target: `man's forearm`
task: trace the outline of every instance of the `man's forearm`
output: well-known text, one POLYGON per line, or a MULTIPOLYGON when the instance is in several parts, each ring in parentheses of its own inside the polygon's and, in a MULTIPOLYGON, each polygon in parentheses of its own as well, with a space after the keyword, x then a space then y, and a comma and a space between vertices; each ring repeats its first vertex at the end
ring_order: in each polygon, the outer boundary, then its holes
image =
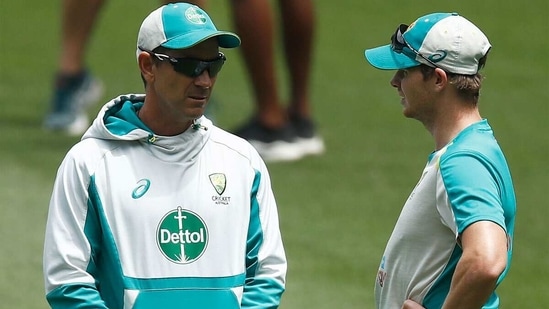
POLYGON ((481 308, 486 302, 495 289, 498 276, 491 274, 484 265, 478 263, 473 259, 462 258, 458 264, 453 277, 449 293, 442 307, 443 309, 466 308, 481 308))

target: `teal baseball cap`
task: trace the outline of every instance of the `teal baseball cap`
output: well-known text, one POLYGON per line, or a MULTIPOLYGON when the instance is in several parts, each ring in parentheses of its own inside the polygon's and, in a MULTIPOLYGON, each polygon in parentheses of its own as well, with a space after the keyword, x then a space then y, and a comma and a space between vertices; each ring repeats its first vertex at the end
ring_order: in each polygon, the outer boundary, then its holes
POLYGON ((207 13, 199 7, 195 5, 187 3, 170 3, 159 8, 149 14, 144 20, 139 30, 137 44, 137 56, 142 51, 151 51, 160 46, 171 49, 186 49, 194 46, 208 39, 215 37, 218 39, 219 46, 225 48, 232 48, 240 46, 240 38, 235 34, 231 32, 218 30, 207 13))
POLYGON ((370 64, 378 69, 389 70, 405 69, 423 64, 433 67, 437 67, 451 73, 469 75, 476 74, 479 69, 479 60, 487 54, 491 46, 485 34, 475 25, 457 13, 433 13, 418 18, 410 25, 401 24, 391 38, 391 44, 365 50, 365 57, 370 64))

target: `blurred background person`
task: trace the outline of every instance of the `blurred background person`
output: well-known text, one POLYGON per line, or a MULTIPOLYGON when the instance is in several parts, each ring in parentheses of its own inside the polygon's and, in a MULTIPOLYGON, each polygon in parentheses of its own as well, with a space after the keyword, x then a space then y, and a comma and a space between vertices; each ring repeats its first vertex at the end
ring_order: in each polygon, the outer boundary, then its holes
MULTIPOLYGON (((242 48, 244 60, 251 84, 254 97, 255 109, 249 121, 232 132, 248 140, 258 151, 266 161, 288 161, 297 160, 309 155, 323 154, 325 148, 323 140, 317 133, 311 112, 309 87, 314 38, 315 18, 312 0, 279 0, 284 49, 285 63, 289 74, 290 92, 288 107, 283 104, 276 80, 275 59, 275 26, 273 9, 267 0, 230 0, 235 27, 242 39, 242 48)), ((59 55, 57 71, 54 78, 53 94, 50 103, 50 110, 44 121, 44 125, 47 129, 64 131, 71 135, 81 135, 89 124, 86 109, 100 100, 104 90, 102 82, 91 73, 86 66, 85 60, 88 44, 100 12, 106 0, 64 0, 62 6, 61 49, 59 55)), ((207 5, 205 0, 185 1, 203 7, 207 5)), ((174 1, 159 1, 164 4, 174 1)))
MULTIPOLYGON (((53 86, 53 92, 50 104, 50 110, 43 121, 45 129, 64 131, 71 135, 80 135, 88 128, 89 122, 86 109, 100 100, 104 92, 104 86, 100 79, 93 76, 86 66, 86 55, 87 47, 100 13, 106 1, 102 0, 62 0, 61 45, 53 86)), ((162 5, 173 1, 160 1, 162 5)))
POLYGON ((314 7, 312 0, 278 0, 280 12, 285 63, 289 76, 289 98, 288 107, 283 104, 277 83, 275 65, 275 26, 273 10, 269 2, 264 0, 231 0, 235 27, 242 40, 242 52, 253 90, 255 110, 250 120, 233 132, 251 142, 266 161, 288 161, 301 159, 305 156, 322 154, 325 149, 323 140, 317 133, 312 115, 309 88, 314 39, 315 21, 314 7))

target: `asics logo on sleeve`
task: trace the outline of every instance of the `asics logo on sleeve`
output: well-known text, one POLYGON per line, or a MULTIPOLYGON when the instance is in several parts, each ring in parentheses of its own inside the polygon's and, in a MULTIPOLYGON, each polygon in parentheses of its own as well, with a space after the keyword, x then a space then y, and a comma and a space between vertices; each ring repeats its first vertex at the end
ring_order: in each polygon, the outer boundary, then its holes
POLYGON ((137 186, 132 192, 132 198, 134 199, 138 199, 142 197, 148 190, 150 186, 150 180, 146 179, 142 179, 137 182, 137 186))

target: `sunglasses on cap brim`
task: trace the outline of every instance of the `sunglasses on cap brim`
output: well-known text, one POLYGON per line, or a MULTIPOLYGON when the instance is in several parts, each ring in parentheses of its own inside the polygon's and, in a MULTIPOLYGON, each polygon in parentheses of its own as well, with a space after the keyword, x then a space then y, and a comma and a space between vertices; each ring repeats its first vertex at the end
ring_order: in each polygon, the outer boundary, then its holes
POLYGON ((411 46, 404 38, 403 34, 408 30, 409 26, 405 24, 400 24, 397 28, 395 32, 391 37, 391 48, 394 52, 399 53, 403 53, 411 58, 415 58, 416 55, 420 57, 436 68, 441 68, 434 63, 434 62, 423 55, 418 51, 411 46))

